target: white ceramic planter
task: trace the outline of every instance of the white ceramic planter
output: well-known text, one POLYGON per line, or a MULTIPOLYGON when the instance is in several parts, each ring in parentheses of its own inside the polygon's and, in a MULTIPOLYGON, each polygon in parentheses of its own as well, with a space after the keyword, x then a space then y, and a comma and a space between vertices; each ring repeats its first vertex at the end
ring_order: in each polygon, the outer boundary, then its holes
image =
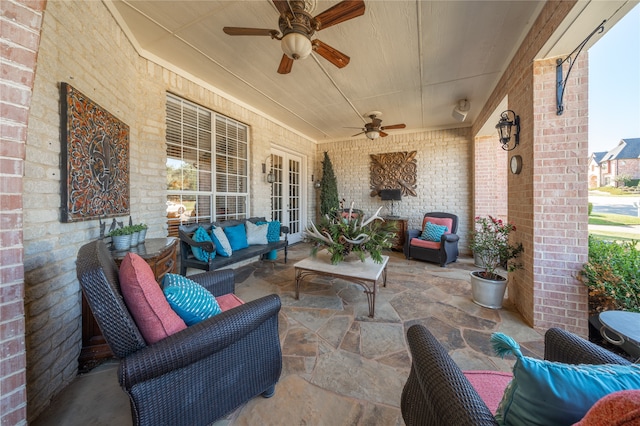
POLYGON ((493 309, 501 309, 507 285, 507 281, 506 277, 501 280, 490 280, 482 278, 478 275, 479 271, 474 271, 470 273, 472 290, 473 301, 477 304, 481 306, 493 309))

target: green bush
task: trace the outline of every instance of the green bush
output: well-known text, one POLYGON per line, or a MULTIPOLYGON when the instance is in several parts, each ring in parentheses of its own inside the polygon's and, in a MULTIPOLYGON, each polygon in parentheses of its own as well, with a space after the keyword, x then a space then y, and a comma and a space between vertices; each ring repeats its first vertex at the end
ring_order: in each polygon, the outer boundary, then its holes
POLYGON ((591 216, 593 208, 593 203, 589 202, 588 205, 588 216, 591 216))
POLYGON ((636 247, 638 241, 630 241, 617 243, 601 240, 589 235, 589 250, 588 261, 580 272, 578 278, 589 288, 589 310, 591 315, 608 310, 620 310, 640 312, 640 252, 636 247))

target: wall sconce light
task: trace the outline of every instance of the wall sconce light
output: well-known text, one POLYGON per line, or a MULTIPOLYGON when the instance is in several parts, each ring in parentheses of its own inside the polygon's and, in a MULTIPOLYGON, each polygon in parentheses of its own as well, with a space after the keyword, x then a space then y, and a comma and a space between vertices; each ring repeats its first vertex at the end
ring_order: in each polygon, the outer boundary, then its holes
MULTIPOLYGON (((275 182, 275 176, 273 172, 272 167, 269 172, 266 176, 266 181, 271 184, 275 182)), ((267 164, 266 163, 271 160, 271 155, 269 155, 262 164, 262 173, 265 174, 266 172, 266 168, 267 164)))
POLYGON ((314 176, 312 173, 311 181, 313 182, 313 186, 315 189, 319 189, 321 185, 320 182, 320 180, 316 180, 315 181, 314 176))
POLYGON ((519 116, 512 110, 508 110, 501 113, 500 120, 496 126, 495 126, 498 131, 500 142, 503 150, 508 151, 515 149, 519 144, 520 122, 519 116), (509 144, 513 135, 514 145, 510 149, 509 144), (512 136, 512 127, 516 128, 512 136))

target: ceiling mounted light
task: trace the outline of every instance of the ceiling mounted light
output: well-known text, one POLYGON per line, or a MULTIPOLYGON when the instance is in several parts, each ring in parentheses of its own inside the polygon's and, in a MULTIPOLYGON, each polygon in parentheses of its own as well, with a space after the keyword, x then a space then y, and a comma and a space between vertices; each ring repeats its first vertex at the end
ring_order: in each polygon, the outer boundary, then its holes
POLYGON ((296 60, 308 57, 312 50, 312 43, 308 37, 302 34, 295 32, 290 32, 283 37, 281 41, 281 48, 286 55, 292 59, 296 60))
POLYGON ((453 110, 452 115, 456 120, 462 122, 465 120, 469 110, 470 110, 470 102, 466 99, 460 99, 457 103, 453 110))
POLYGON ((507 110, 501 113, 499 123, 495 126, 498 131, 500 141, 502 149, 509 152, 519 145, 520 121, 519 116, 515 114, 515 112, 511 110, 507 110), (516 127, 513 134, 514 144, 510 149, 509 145, 511 138, 512 127, 516 127))
POLYGON ((367 138, 371 140, 377 139, 380 135, 379 131, 377 130, 370 130, 365 133, 367 138))

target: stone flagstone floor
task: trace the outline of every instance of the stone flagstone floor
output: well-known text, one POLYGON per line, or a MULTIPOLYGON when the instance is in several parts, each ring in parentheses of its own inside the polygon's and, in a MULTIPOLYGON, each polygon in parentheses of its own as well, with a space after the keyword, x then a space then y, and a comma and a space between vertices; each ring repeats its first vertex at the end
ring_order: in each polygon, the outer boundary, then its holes
MULTIPOLYGON (((514 360, 495 357, 489 343, 490 334, 499 330, 519 342, 525 354, 541 358, 543 354, 543 336, 526 324, 514 308, 506 300, 503 309, 494 310, 481 307, 472 302, 468 273, 476 269, 471 258, 462 258, 444 268, 434 264, 406 259, 402 253, 390 252, 386 289, 379 285, 374 319, 369 318, 367 299, 361 287, 343 280, 320 277, 307 279, 301 284, 299 301, 295 299, 294 263, 310 255, 310 245, 298 244, 290 247, 288 263, 283 265, 281 257, 275 262, 256 262, 236 270, 236 294, 246 302, 273 292, 281 297, 280 329, 283 357, 283 371, 274 396, 269 399, 257 397, 216 423, 216 426, 239 425, 404 425, 400 411, 400 395, 410 369, 410 360, 405 339, 407 327, 418 322, 428 327, 449 351, 456 363, 463 369, 510 371, 514 360)), ((96 407, 80 405, 89 416, 80 418, 77 411, 64 423, 58 422, 81 398, 91 398, 86 392, 75 390, 76 398, 61 396, 62 404, 52 403, 52 408, 35 422, 36 426, 59 424, 116 424, 109 421, 102 423, 98 416, 118 416, 118 425, 131 424, 127 397, 118 387, 116 375, 117 364, 112 362, 101 368, 113 369, 111 374, 96 375, 101 382, 98 386, 115 388, 114 398, 121 398, 120 404, 104 404, 104 394, 96 400, 96 407), (105 405, 113 412, 101 414, 99 405, 105 405), (113 413, 114 406, 118 406, 118 413, 113 413)), ((73 392, 75 383, 68 388, 73 392)))

